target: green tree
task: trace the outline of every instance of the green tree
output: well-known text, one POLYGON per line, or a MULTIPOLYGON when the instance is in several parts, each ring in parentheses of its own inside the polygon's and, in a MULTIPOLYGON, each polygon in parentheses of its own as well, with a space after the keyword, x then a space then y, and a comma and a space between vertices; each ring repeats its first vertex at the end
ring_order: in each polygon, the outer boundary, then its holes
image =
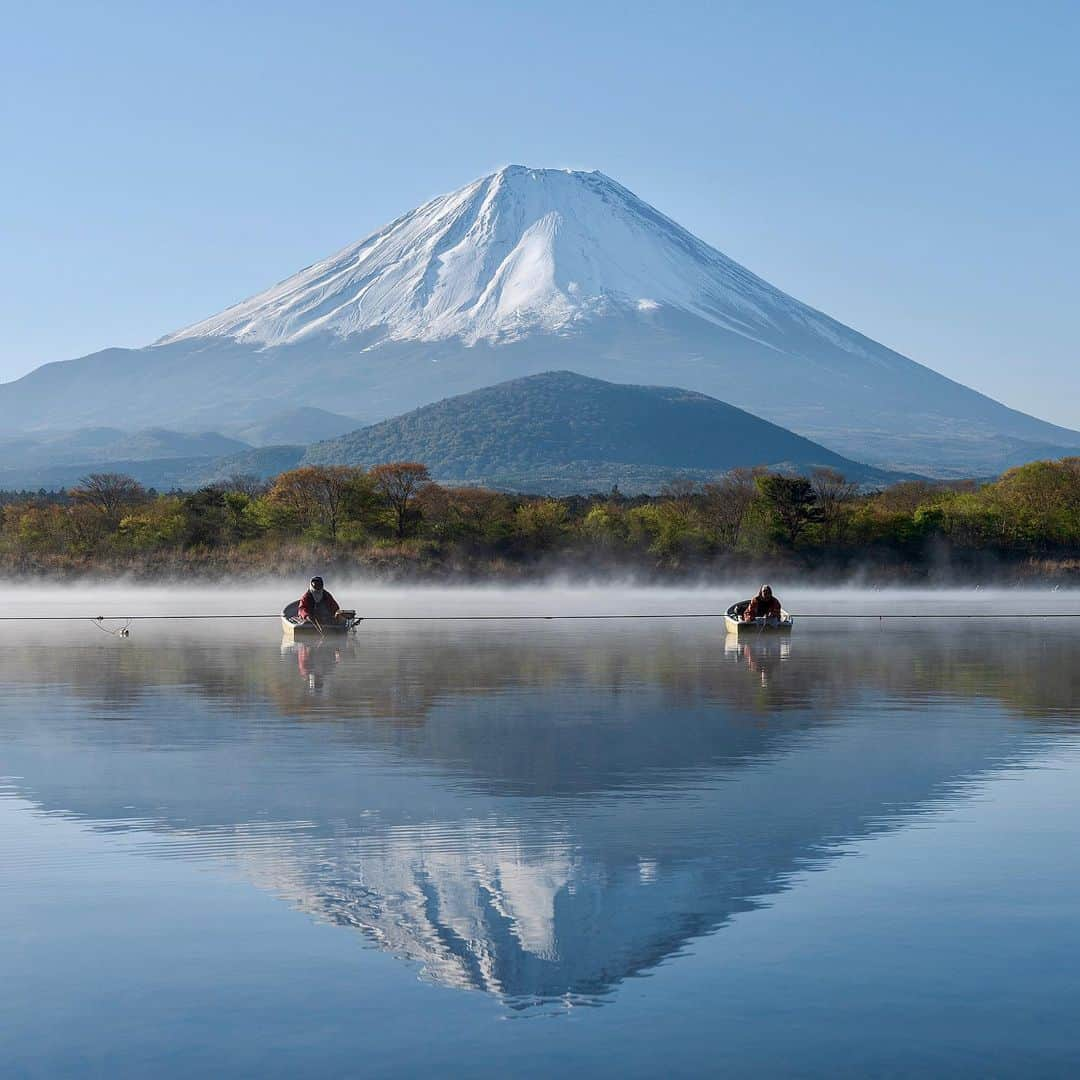
POLYGON ((63 549, 65 541, 65 510, 55 505, 16 504, 4 508, 4 531, 19 552, 36 555, 55 553, 63 549))
POLYGON ((983 501, 1000 512, 1003 535, 1013 542, 1031 548, 1080 543, 1080 456, 1053 461, 1033 462, 1007 471, 995 483, 988 485, 980 491, 983 501))
POLYGON ((811 483, 804 477, 772 473, 757 477, 756 483, 767 512, 775 539, 783 545, 795 547, 808 528, 817 518, 816 497, 811 483))
POLYGON ((515 513, 515 532, 526 541, 531 550, 546 550, 554 547, 567 532, 568 522, 568 510, 564 503, 555 499, 540 499, 529 501, 518 507, 515 513))
POLYGON ((348 538, 355 540, 361 539, 365 533, 381 531, 385 526, 385 505, 375 486, 372 476, 364 470, 357 469, 354 475, 346 484, 341 505, 341 517, 348 531, 348 538))
POLYGON ((596 546, 609 550, 619 547, 626 542, 629 534, 629 526, 625 513, 617 503, 611 502, 604 504, 598 504, 590 509, 581 522, 581 533, 596 546))
POLYGON ((167 548, 178 545, 184 536, 188 521, 183 500, 174 496, 167 496, 156 499, 121 519, 118 529, 119 536, 123 542, 139 551, 167 548))
POLYGON ((637 507, 628 512, 631 537, 645 544, 649 552, 670 565, 678 565, 691 557, 703 555, 707 549, 708 544, 693 510, 677 502, 671 502, 664 500, 637 507))
POLYGON ((184 520, 182 539, 185 547, 195 547, 216 548, 227 540, 229 519, 224 492, 217 487, 206 487, 181 497, 181 508, 184 520))

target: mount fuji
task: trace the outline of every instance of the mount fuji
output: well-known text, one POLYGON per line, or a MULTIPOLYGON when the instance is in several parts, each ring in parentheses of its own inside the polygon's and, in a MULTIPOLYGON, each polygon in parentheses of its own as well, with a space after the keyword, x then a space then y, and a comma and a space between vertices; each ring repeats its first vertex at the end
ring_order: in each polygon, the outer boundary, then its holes
POLYGON ((510 166, 430 202, 276 286, 142 349, 111 349, 67 362, 49 364, 0 389, 0 420, 10 432, 116 423, 129 413, 132 426, 234 431, 295 407, 325 408, 374 420, 520 376, 562 369, 615 382, 677 386, 721 399, 856 459, 875 465, 943 474, 990 473, 1035 457, 1059 456, 1080 447, 1080 434, 1022 414, 914 362, 782 292, 714 249, 603 174, 510 166))

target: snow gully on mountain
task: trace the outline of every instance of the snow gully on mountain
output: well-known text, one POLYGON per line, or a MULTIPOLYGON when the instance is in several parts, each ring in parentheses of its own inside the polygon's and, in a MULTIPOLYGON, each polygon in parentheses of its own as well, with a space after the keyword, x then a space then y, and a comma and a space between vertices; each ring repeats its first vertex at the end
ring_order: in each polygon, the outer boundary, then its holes
POLYGON ((290 344, 318 331, 348 336, 372 330, 392 340, 460 337, 466 342, 513 340, 534 330, 555 331, 616 306, 647 312, 664 305, 680 309, 732 331, 754 338, 754 323, 771 322, 774 312, 801 306, 704 243, 603 174, 509 167, 428 203, 376 233, 217 316, 161 339, 158 344, 220 336, 263 345, 290 344))

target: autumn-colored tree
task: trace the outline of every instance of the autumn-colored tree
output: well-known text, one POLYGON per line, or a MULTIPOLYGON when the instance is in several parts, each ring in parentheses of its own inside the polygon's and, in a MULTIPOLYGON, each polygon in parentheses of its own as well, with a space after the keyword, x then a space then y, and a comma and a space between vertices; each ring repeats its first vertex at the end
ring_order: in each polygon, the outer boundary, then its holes
POLYGON ((428 466, 417 462, 395 462, 375 466, 369 471, 376 491, 389 505, 394 515, 396 534, 399 539, 405 537, 413 502, 421 489, 431 481, 428 466))
POLYGON ((815 495, 821 523, 823 538, 826 543, 839 541, 842 537, 845 511, 857 493, 858 486, 835 469, 821 467, 813 470, 810 478, 811 486, 815 495))
POLYGON ((471 540, 497 540, 508 534, 512 528, 512 512, 510 500, 504 494, 486 489, 470 487, 449 488, 429 483, 418 495, 417 506, 422 512, 425 520, 438 528, 441 535, 451 538, 467 538, 471 540))
POLYGON ((721 548, 733 549, 739 544, 750 508, 758 494, 756 478, 765 473, 762 469, 736 468, 725 474, 717 480, 704 485, 701 511, 706 525, 713 534, 721 548))
POLYGON ((145 500, 147 496, 145 488, 130 476, 116 473, 93 473, 81 478, 77 486, 69 493, 77 503, 92 507, 101 513, 113 528, 117 525, 125 509, 145 500))
POLYGON ((876 508, 883 513, 901 513, 912 514, 921 507, 934 504, 944 498, 948 498, 957 490, 971 485, 951 484, 928 480, 911 480, 891 485, 875 495, 873 502, 876 508))
POLYGON ((269 500, 289 510, 303 529, 320 524, 328 530, 332 539, 336 539, 344 508, 352 486, 365 474, 362 469, 346 466, 307 466, 279 474, 268 494, 269 500))
POLYGON ((98 549, 118 523, 104 515, 98 507, 77 501, 66 509, 62 519, 63 549, 66 553, 88 555, 98 549))
POLYGON ((660 492, 661 499, 677 506, 680 512, 684 514, 690 514, 694 509, 701 491, 701 485, 689 477, 676 477, 663 485, 660 492))

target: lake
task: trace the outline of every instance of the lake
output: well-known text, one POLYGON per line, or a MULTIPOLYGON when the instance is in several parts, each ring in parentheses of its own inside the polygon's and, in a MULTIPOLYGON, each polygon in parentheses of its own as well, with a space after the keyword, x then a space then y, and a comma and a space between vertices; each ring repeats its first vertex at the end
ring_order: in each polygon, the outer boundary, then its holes
MULTIPOLYGON (((803 592, 776 586, 797 621, 791 639, 729 640, 719 619, 492 622, 367 622, 345 641, 288 645, 273 619, 133 622, 127 639, 88 622, 0 623, 4 707, 0 714, 0 1052, 4 1076, 547 1076, 557 1071, 606 1076, 1074 1075, 1080 1055, 1080 620, 1040 617, 1080 609, 1080 596, 1064 592, 803 592), (1015 620, 798 620, 799 612, 1017 612, 1015 620)), ((717 613, 748 587, 672 590, 554 585, 546 589, 398 590, 328 582, 343 603, 373 615, 717 613)), ((254 589, 8 588, 7 615, 274 613, 299 584, 254 589)))

